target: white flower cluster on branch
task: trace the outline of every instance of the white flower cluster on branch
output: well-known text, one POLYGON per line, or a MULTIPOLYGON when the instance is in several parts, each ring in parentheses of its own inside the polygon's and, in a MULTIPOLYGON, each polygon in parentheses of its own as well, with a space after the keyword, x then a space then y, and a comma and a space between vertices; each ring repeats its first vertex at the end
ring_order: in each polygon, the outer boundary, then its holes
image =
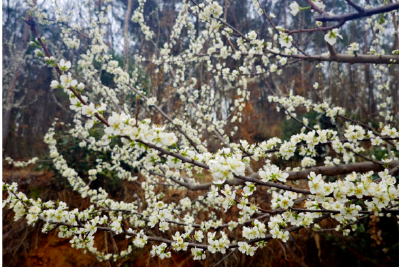
POLYGON ((34 164, 40 159, 37 157, 31 158, 30 160, 23 162, 25 161, 15 161, 9 157, 6 157, 5 160, 7 163, 11 165, 11 164, 15 167, 27 167, 29 165, 34 164))
MULTIPOLYGON (((66 203, 31 199, 18 190, 17 184, 4 184, 3 189, 9 194, 3 203, 15 212, 15 221, 26 216, 29 226, 44 220, 43 232, 57 230, 59 238, 69 238, 73 247, 88 250, 102 260, 118 261, 129 255, 136 248, 140 249, 151 243, 152 247, 150 254, 165 259, 180 251, 191 251, 194 260, 203 260, 209 255, 217 253, 225 254, 237 248, 241 253, 252 256, 271 239, 279 239, 287 243, 291 232, 306 228, 320 229, 319 222, 330 217, 344 230, 365 216, 398 214, 398 167, 399 133, 393 123, 395 116, 388 83, 380 82, 388 72, 387 67, 373 69, 381 100, 379 130, 349 117, 345 109, 334 105, 329 101, 312 101, 294 93, 274 95, 266 79, 273 75, 280 75, 290 60, 329 61, 356 63, 398 64, 398 55, 356 54, 360 49, 357 43, 348 44, 347 54, 316 55, 312 56, 300 51, 293 33, 273 24, 271 15, 265 13, 259 1, 252 1, 257 13, 266 16, 272 27, 268 29, 272 40, 260 39, 256 30, 244 33, 230 25, 222 17, 224 10, 216 1, 207 0, 203 3, 184 0, 169 39, 148 60, 141 55, 136 55, 137 63, 146 62, 168 77, 165 81, 183 104, 179 112, 169 115, 161 105, 166 102, 139 85, 137 71, 129 73, 111 56, 104 39, 104 25, 108 20, 108 0, 104 3, 97 20, 88 25, 89 46, 76 63, 52 57, 44 39, 39 36, 33 15, 26 20, 36 38, 35 44, 41 47, 35 54, 54 67, 58 76, 49 86, 56 90, 64 90, 69 96, 70 108, 74 113, 74 123, 67 133, 80 140, 79 146, 93 152, 110 153, 110 162, 98 158, 85 177, 81 177, 59 151, 54 123, 45 137, 54 167, 83 198, 88 198, 91 205, 87 210, 69 209, 66 203), (250 143, 245 140, 231 141, 241 124, 245 107, 251 93, 248 84, 257 82, 264 84, 271 90, 268 100, 292 122, 300 124, 301 130, 287 138, 274 137, 258 143, 250 143), (144 197, 136 196, 135 201, 128 203, 111 199, 103 188, 95 188, 91 182, 106 172, 115 173, 117 177, 139 184, 144 197), (126 249, 113 254, 100 252, 95 245, 94 238, 97 231, 107 231, 117 235, 124 235, 131 243, 126 249), (183 191, 190 190, 200 192, 196 197, 185 197, 176 202, 165 200, 166 193, 155 190, 158 185, 183 191), (330 119, 333 127, 324 129, 318 124, 311 126, 307 118, 298 119, 299 108, 330 119), (140 114, 141 105, 163 117, 161 125, 140 114), (254 198, 260 191, 271 196, 268 210, 261 208, 254 198), (196 73, 193 66, 204 68, 212 77, 206 84, 196 73), (107 86, 101 82, 102 73, 112 74, 115 87, 107 86), (189 41, 179 54, 173 52, 183 34, 189 41), (219 147, 211 151, 208 145, 210 134, 217 140, 219 147), (388 152, 378 158, 373 151, 385 145, 388 152), (204 24, 204 30, 197 32, 192 17, 204 24), (134 109, 125 103, 130 95, 136 100, 134 109), (218 116, 215 105, 223 109, 226 116, 218 116), (199 178, 206 174, 213 178, 208 183, 199 178), (316 158, 327 153, 323 165, 316 158), (306 180, 308 189, 298 183, 300 179, 306 180), (236 125, 230 133, 226 131, 230 123, 236 125), (93 135, 93 130, 101 131, 101 138, 93 135), (235 215, 228 220, 224 214, 228 212, 235 215), (233 69, 228 60, 239 65, 233 69), (289 161, 293 167, 281 167, 289 161), (263 167, 253 171, 255 165, 263 167)), ((154 43, 155 32, 146 24, 144 12, 146 0, 141 0, 131 20, 138 23, 146 41, 154 43)), ((313 0, 304 9, 294 2, 289 5, 291 15, 295 16, 308 9, 320 13, 324 22, 334 15, 325 12, 326 5, 321 1, 313 0)), ((331 53, 341 37, 338 27, 322 26, 308 31, 325 31, 324 38, 331 53)), ((74 37, 64 37, 63 41, 69 49, 79 49, 81 42, 74 37)), ((61 15, 63 10, 56 8, 57 22, 68 22, 72 19, 61 15)), ((18 167, 36 163, 37 157, 25 163, 18 163, 7 157, 8 162, 18 167)), ((34 6, 32 12, 47 23, 43 12, 34 6)), ((313 91, 322 88, 316 81, 313 91)), ((344 17, 340 22, 344 22, 352 18, 344 17)))

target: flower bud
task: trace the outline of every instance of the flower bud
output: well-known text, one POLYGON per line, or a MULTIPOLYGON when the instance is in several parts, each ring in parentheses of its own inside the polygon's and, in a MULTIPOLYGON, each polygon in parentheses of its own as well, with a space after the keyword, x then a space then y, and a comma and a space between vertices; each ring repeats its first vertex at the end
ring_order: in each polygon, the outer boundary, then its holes
POLYGON ((55 80, 52 81, 50 87, 51 85, 51 88, 55 89, 59 86, 59 82, 55 80))
POLYGON ((93 169, 89 170, 88 174, 89 172, 89 175, 96 175, 97 174, 97 170, 96 169, 93 169))
POLYGON ((77 85, 77 89, 79 90, 83 90, 85 87, 86 86, 82 83, 80 83, 77 85))

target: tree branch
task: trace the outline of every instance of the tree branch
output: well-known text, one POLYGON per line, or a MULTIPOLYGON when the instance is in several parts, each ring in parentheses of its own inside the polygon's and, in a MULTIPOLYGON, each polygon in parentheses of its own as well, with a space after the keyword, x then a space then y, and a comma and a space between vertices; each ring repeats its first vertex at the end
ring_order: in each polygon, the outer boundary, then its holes
MULTIPOLYGON (((383 171, 384 169, 382 166, 372 162, 363 162, 359 163, 343 164, 338 164, 334 166, 328 166, 314 167, 307 169, 295 172, 296 171, 289 171, 289 176, 286 180, 293 180, 306 179, 308 175, 312 172, 326 176, 331 176, 348 174, 353 172, 364 173, 370 171, 378 172, 379 171, 383 171)), ((389 168, 393 168, 399 165, 398 161, 394 160, 394 161, 389 162, 389 168)))
POLYGON ((327 27, 323 27, 308 29, 292 30, 294 31, 287 30, 283 31, 290 35, 292 34, 301 33, 306 33, 320 31, 328 31, 333 29, 338 28, 344 25, 346 21, 342 21, 337 24, 332 26, 327 27))
MULTIPOLYGON (((165 118, 184 136, 189 142, 196 151, 199 152, 199 151, 196 144, 187 134, 182 128, 180 125, 175 125, 172 118, 164 112, 162 110, 159 106, 155 105, 154 104, 154 108, 165 118)), ((149 99, 144 95, 140 93, 137 89, 132 86, 128 84, 129 88, 132 90, 142 98, 146 101, 149 99)))
MULTIPOLYGON (((42 40, 36 28, 36 26, 35 22, 31 16, 27 20, 23 20, 31 27, 31 30, 41 45, 44 51, 46 56, 50 58, 52 56, 51 55, 46 45, 42 40)), ((67 88, 77 97, 82 104, 87 105, 89 105, 83 99, 80 94, 77 93, 76 90, 71 87, 67 88)), ((108 126, 109 126, 108 122, 98 113, 95 113, 95 117, 101 121, 103 123, 108 126)), ((62 74, 62 72, 58 65, 55 62, 55 68, 60 77, 62 74)))
POLYGON ((340 15, 333 16, 325 15, 315 16, 315 20, 323 22, 334 21, 347 21, 357 19, 364 17, 368 17, 377 14, 384 13, 399 9, 399 3, 397 2, 398 3, 393 3, 385 5, 380 7, 364 10, 364 12, 356 12, 340 15))
POLYGON ((366 10, 362 7, 356 4, 350 0, 346 0, 346 2, 350 5, 360 13, 366 12, 364 11, 366 10))
POLYGON ((320 8, 316 5, 315 4, 313 1, 309 0, 305 0, 311 7, 313 9, 319 13, 321 14, 325 14, 326 12, 322 9, 320 8))
MULTIPOLYGON (((291 55, 280 53, 275 52, 270 50, 265 50, 265 53, 260 53, 254 54, 254 57, 261 57, 267 54, 272 54, 278 56, 309 61, 330 62, 334 62, 354 64, 359 64, 357 63, 366 64, 399 64, 399 55, 375 55, 361 54, 357 54, 357 58, 353 55, 345 54, 336 54, 336 57, 334 58, 329 55, 309 55, 307 56, 299 54, 291 55)), ((211 55, 203 54, 195 54, 194 57, 208 57, 211 55)), ((247 56, 249 53, 241 53, 242 56, 247 56)), ((219 52, 214 52, 215 55, 219 54, 219 52)))

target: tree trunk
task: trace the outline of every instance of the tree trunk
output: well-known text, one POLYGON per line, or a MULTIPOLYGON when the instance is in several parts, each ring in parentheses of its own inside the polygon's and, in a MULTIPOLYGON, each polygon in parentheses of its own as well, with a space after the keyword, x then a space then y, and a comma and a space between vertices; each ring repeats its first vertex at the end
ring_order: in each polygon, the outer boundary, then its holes
POLYGON ((127 69, 129 66, 129 58, 128 56, 129 48, 128 31, 129 27, 130 17, 132 6, 132 0, 127 0, 127 8, 125 16, 124 25, 124 53, 123 51, 124 59, 124 70, 128 70, 127 69))
POLYGON ((6 95, 6 100, 4 104, 3 111, 3 128, 2 132, 3 136, 2 140, 3 144, 3 149, 5 145, 9 134, 10 128, 10 121, 12 106, 14 102, 15 91, 14 91, 16 83, 19 77, 20 73, 18 72, 17 72, 14 77, 8 91, 6 95))
MULTIPOLYGON (((18 71, 15 74, 5 98, 6 98, 3 109, 3 128, 2 132, 3 136, 2 138, 3 146, 3 150, 7 141, 8 135, 9 137, 10 125, 10 120, 11 116, 12 106, 14 104, 15 92, 16 85, 18 80, 21 73, 22 72, 18 71)), ((25 49, 27 45, 27 43, 29 36, 29 27, 26 23, 24 26, 23 36, 19 45, 21 51, 25 49)))

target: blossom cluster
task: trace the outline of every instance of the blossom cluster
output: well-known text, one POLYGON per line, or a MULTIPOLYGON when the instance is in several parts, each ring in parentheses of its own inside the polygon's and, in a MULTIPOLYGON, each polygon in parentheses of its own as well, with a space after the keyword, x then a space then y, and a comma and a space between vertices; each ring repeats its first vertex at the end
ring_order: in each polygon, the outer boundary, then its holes
MULTIPOLYGON (((70 108, 74 113, 73 124, 67 133, 80 140, 79 146, 97 153, 108 153, 110 161, 98 158, 86 174, 78 173, 60 152, 54 123, 44 138, 55 170, 68 181, 74 191, 90 201, 90 207, 83 210, 69 209, 66 203, 31 199, 17 190, 17 184, 3 184, 8 196, 3 203, 14 211, 16 220, 26 217, 28 225, 32 225, 39 221, 46 222, 41 231, 46 232, 57 228, 59 238, 69 238, 72 246, 89 251, 102 260, 119 260, 130 254, 134 247, 141 248, 152 242, 151 255, 164 259, 172 257, 172 252, 190 251, 194 260, 204 260, 208 255, 218 253, 225 254, 235 248, 251 257, 271 239, 279 239, 287 243, 291 232, 303 227, 320 229, 319 222, 328 217, 335 219, 339 230, 348 235, 348 226, 355 223, 365 215, 391 214, 398 205, 398 183, 392 170, 396 168, 399 146, 397 129, 393 125, 393 100, 390 96, 390 84, 385 79, 388 70, 381 66, 372 66, 379 100, 378 111, 383 120, 376 129, 347 117, 345 109, 335 106, 330 100, 317 102, 293 93, 267 96, 270 103, 275 104, 278 112, 284 110, 286 117, 302 125, 301 130, 287 138, 275 137, 256 143, 229 138, 236 134, 244 117, 243 112, 252 92, 250 84, 264 83, 266 77, 281 74, 289 59, 302 57, 292 35, 280 25, 266 29, 271 38, 265 41, 255 29, 242 33, 222 19, 224 9, 215 1, 208 0, 199 4, 183 1, 168 41, 157 48, 151 59, 137 54, 136 63, 145 62, 155 69, 154 74, 162 72, 163 80, 182 107, 171 119, 163 105, 168 101, 157 96, 140 83, 138 67, 130 73, 110 55, 104 38, 106 31, 102 25, 108 23, 109 1, 103 1, 96 21, 88 25, 89 46, 74 65, 66 59, 49 55, 41 48, 34 52, 61 75, 49 83, 53 90, 64 90, 69 96, 70 108), (92 182, 106 173, 136 184, 137 191, 131 203, 113 200, 104 189, 95 187, 92 182), (101 230, 125 236, 131 244, 125 249, 113 254, 100 252, 95 246, 95 234, 101 230), (372 164, 379 165, 380 171, 340 172, 338 180, 324 170, 359 164, 360 157, 372 164), (300 108, 328 117, 337 128, 327 129, 305 118, 297 119, 300 108), (114 84, 111 88, 102 83, 100 78, 103 72, 112 75, 114 84), (167 198, 170 190, 159 187, 175 189, 183 196, 178 202, 167 198), (193 66, 199 66, 213 78, 205 82, 204 77, 198 77, 193 66), (266 208, 256 201, 258 194, 266 194, 271 197, 266 208), (213 135, 221 146, 212 151, 206 138, 213 135), (372 152, 384 146, 390 146, 386 154, 372 152), (196 27, 189 14, 197 17, 203 27, 196 27), (163 122, 150 115, 149 108, 163 118, 163 122), (99 139, 92 134, 93 129, 100 131, 103 135, 99 139), (352 122, 339 124, 339 117, 352 122), (224 214, 229 212, 235 215, 228 220, 224 214), (203 179, 207 173, 210 177, 209 183, 203 179), (189 190, 201 192, 194 197, 189 190), (300 186, 298 179, 306 180, 300 186), (131 96, 136 102, 128 102, 131 96), (181 53, 174 53, 178 47, 181 53), (238 234, 232 237, 236 228, 238 234), (223 116, 216 115, 220 110, 223 116)), ((145 38, 150 44, 156 33, 147 24, 144 13, 146 1, 140 0, 131 20, 138 23, 145 38)), ((73 33, 82 29, 78 26, 63 29, 62 39, 69 49, 79 49, 83 44, 73 33)), ((310 7, 300 7, 296 1, 289 4, 290 12, 294 17, 301 11, 308 9, 312 12, 325 9, 325 4, 319 0, 312 0, 310 7)), ((332 28, 323 36, 328 45, 335 45, 342 37, 338 28, 332 28)), ((383 25, 369 20, 376 35, 373 46, 377 47, 384 35, 383 25)), ((56 22, 67 23, 72 19, 61 9, 56 7, 56 22)), ((356 42, 349 44, 346 56, 355 56, 362 47, 356 42)), ((265 14, 259 1, 252 1, 257 14, 274 19, 274 14, 265 14)), ((22 164, 6 157, 7 162, 17 167, 35 163, 37 157, 22 164)), ((323 94, 323 82, 313 82, 315 89, 323 94)), ((372 47, 369 54, 378 55, 383 53, 372 47)), ((42 21, 44 17, 35 6, 36 14, 42 21)))
POLYGON ((39 159, 38 157, 34 157, 29 160, 24 162, 25 161, 15 161, 11 158, 10 157, 6 157, 5 160, 7 163, 11 165, 11 164, 15 167, 27 167, 28 165, 35 164, 39 159))

